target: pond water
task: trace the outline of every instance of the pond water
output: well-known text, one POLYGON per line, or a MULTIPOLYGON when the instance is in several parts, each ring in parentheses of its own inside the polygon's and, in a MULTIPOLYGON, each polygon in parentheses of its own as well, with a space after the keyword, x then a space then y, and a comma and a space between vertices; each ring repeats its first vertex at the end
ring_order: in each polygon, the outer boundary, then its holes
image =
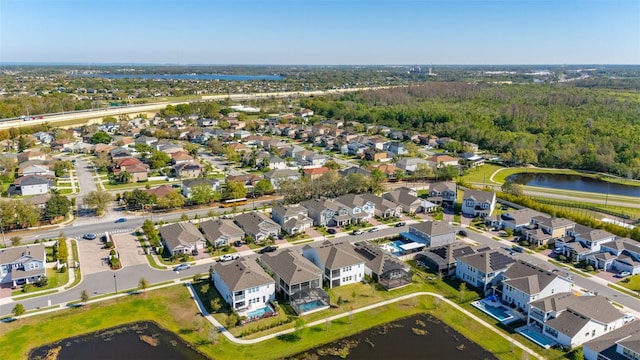
POLYGON ((79 74, 74 76, 85 77, 96 77, 112 79, 141 79, 164 80, 215 80, 238 81, 250 81, 254 80, 277 81, 284 79, 281 75, 235 75, 213 74, 110 74, 104 73, 106 74, 79 74))
POLYGON ((545 188, 555 189, 570 190, 606 194, 630 196, 640 197, 640 186, 633 186, 607 182, 593 178, 575 175, 537 173, 517 173, 507 177, 507 180, 520 184, 545 188))
POLYGON ((82 360, 87 359, 136 359, 201 360, 206 358, 172 333, 162 329, 152 322, 141 322, 126 325, 72 338, 68 338, 36 349, 31 352, 29 359, 82 360))
POLYGON ((421 314, 372 328, 356 335, 336 341, 330 344, 316 348, 290 358, 289 360, 313 359, 324 360, 340 359, 342 355, 348 353, 346 358, 355 360, 388 359, 436 359, 440 360, 453 359, 477 360, 496 359, 494 355, 469 340, 436 318, 425 314, 421 314))

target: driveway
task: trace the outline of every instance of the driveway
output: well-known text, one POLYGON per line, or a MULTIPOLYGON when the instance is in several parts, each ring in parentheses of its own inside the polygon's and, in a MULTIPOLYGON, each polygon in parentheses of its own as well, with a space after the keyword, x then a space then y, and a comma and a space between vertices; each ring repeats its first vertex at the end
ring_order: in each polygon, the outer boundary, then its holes
POLYGON ((323 235, 313 228, 311 227, 310 227, 306 229, 305 232, 309 237, 314 238, 322 237, 323 235))

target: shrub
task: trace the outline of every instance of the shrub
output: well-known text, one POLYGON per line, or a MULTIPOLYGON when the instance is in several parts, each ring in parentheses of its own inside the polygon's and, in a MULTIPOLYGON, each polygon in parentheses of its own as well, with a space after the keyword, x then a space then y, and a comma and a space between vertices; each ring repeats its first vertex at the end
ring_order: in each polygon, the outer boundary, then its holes
POLYGON ((587 265, 585 268, 585 270, 590 272, 594 271, 594 267, 591 265, 587 265))

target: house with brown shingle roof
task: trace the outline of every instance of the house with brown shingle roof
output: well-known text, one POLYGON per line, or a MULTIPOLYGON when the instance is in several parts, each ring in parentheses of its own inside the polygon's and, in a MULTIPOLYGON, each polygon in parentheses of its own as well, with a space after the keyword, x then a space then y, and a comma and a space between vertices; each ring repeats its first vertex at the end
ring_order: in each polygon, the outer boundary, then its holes
POLYGON ((426 160, 430 167, 435 168, 433 169, 440 168, 446 166, 458 166, 460 158, 455 158, 445 154, 436 154, 426 159, 426 160))
POLYGON ((184 151, 178 151, 171 154, 172 163, 174 164, 193 163, 194 159, 191 155, 184 151))
POLYGON ((320 177, 331 170, 332 169, 330 169, 326 167, 317 167, 319 168, 314 168, 304 169, 303 172, 303 176, 312 179, 310 180, 314 180, 320 177))
POLYGON ((269 301, 275 298, 275 280, 265 272, 254 260, 246 258, 240 258, 236 260, 228 262, 219 262, 213 265, 213 270, 212 277, 214 285, 222 298, 226 302, 230 305, 232 309, 239 312, 241 316, 253 309, 263 308, 267 305, 269 301))
POLYGON ((170 193, 175 191, 171 186, 167 185, 161 185, 157 187, 150 189, 143 189, 144 192, 157 198, 161 198, 165 197, 170 193))
POLYGON ((204 222, 200 223, 200 229, 203 233, 208 241, 215 247, 232 245, 236 241, 242 241, 246 233, 234 223, 233 220, 227 219, 211 219, 204 222))

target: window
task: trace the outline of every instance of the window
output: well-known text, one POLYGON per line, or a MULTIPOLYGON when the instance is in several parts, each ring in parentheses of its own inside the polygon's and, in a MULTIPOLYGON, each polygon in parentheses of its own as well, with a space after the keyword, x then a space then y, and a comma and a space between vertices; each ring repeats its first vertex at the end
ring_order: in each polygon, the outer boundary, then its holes
POLYGON ((350 266, 348 266, 342 269, 343 272, 351 271, 352 269, 352 267, 350 266))
POLYGON ((344 277, 342 280, 342 282, 348 282, 352 280, 352 276, 346 276, 348 277, 344 277))

